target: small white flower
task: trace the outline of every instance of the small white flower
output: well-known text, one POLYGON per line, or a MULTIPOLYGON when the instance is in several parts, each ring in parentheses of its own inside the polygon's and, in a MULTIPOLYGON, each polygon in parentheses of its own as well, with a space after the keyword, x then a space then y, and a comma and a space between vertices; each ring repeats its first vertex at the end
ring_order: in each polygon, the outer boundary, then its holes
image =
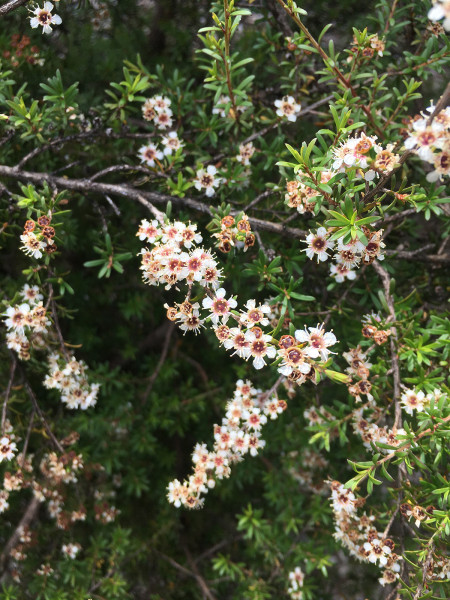
POLYGON ((154 167, 156 163, 155 161, 158 160, 158 161, 163 159, 164 155, 160 150, 158 150, 156 144, 150 144, 142 146, 139 150, 138 154, 142 163, 145 163, 147 166, 154 167))
POLYGON ((52 29, 51 25, 57 25, 61 24, 62 20, 60 16, 56 14, 52 14, 53 4, 50 2, 44 2, 43 8, 38 7, 33 11, 34 17, 30 18, 30 24, 31 28, 36 28, 39 26, 43 26, 43 33, 47 34, 51 33, 52 29))
POLYGON ((316 233, 311 233, 307 236, 306 241, 309 247, 304 250, 309 258, 312 259, 316 256, 318 261, 326 261, 328 257, 327 250, 334 248, 334 242, 328 240, 328 236, 327 231, 324 227, 320 227, 316 233))
POLYGON ((205 171, 205 169, 201 169, 197 171, 195 180, 195 188, 200 191, 204 189, 207 196, 209 197, 213 196, 215 192, 214 188, 220 186, 218 185, 222 182, 222 178, 216 177, 217 169, 213 165, 209 165, 205 171))
POLYGON ((164 155, 172 155, 172 153, 183 147, 183 143, 179 139, 175 131, 173 131, 162 137, 162 143, 164 147, 164 155))
POLYGON ((287 118, 287 120, 291 122, 295 122, 298 114, 301 110, 301 105, 296 103, 295 99, 291 96, 285 96, 280 100, 276 100, 274 103, 277 108, 276 113, 278 116, 287 118))

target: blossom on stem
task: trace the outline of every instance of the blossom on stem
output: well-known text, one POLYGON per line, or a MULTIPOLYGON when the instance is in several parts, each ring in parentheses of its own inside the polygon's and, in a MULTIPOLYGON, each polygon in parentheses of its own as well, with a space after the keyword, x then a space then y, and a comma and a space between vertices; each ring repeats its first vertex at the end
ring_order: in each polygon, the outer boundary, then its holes
POLYGON ((47 34, 51 33, 52 29, 51 25, 58 25, 62 23, 62 20, 60 16, 56 14, 52 14, 53 4, 50 2, 45 2, 42 8, 38 7, 31 13, 35 16, 30 18, 30 24, 31 28, 36 28, 42 25, 43 31, 41 32, 47 34))

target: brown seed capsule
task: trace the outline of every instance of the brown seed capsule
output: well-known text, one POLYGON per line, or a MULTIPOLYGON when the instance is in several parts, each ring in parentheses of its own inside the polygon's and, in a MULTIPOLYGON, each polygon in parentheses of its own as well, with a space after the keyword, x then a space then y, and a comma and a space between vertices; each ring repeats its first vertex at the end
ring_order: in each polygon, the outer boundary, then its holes
POLYGON ((178 310, 174 307, 168 307, 166 313, 166 317, 171 321, 175 321, 178 313, 178 310))
POLYGON ((368 324, 366 325, 364 325, 362 329, 362 335, 367 338, 372 338, 375 332, 377 332, 377 328, 375 326, 368 324))
POLYGON ((25 223, 24 227, 24 231, 27 232, 32 232, 35 228, 35 222, 31 220, 27 220, 25 223))
POLYGON ((233 226, 235 222, 234 216, 228 215, 224 217, 223 217, 221 221, 222 226, 226 228, 229 228, 233 226))
POLYGON ((280 348, 287 349, 295 345, 296 341, 294 337, 290 335, 283 335, 280 339, 278 344, 280 348))
POLYGON ((49 225, 50 225, 51 220, 51 216, 45 215, 41 215, 38 219, 38 225, 41 227, 45 227, 49 225))
POLYGON ((255 243, 255 235, 252 233, 247 233, 245 240, 245 246, 248 247, 252 247, 255 243))
POLYGON ((226 241, 221 244, 220 244, 218 248, 221 252, 225 253, 229 253, 231 251, 232 247, 232 245, 227 241, 226 241))
POLYGON ((55 235, 55 230, 53 227, 49 226, 46 226, 42 228, 42 233, 44 237, 49 238, 53 238, 55 235))
POLYGON ((381 345, 387 342, 388 338, 390 334, 390 330, 382 330, 380 331, 376 331, 373 336, 372 335, 374 341, 377 345, 381 345))

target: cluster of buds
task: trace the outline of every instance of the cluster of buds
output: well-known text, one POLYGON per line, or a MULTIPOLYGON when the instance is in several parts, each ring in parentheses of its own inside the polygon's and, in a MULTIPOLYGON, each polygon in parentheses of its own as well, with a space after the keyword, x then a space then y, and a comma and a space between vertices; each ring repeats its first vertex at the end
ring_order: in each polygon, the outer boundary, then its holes
POLYGON ((289 572, 288 578, 289 580, 289 587, 287 591, 291 599, 292 600, 302 600, 303 596, 302 588, 304 584, 304 574, 300 567, 296 567, 293 571, 289 572))
POLYGON ((251 382, 239 380, 236 384, 236 389, 232 399, 226 404, 226 415, 222 420, 221 425, 214 425, 214 443, 213 450, 209 451, 206 444, 196 444, 192 457, 194 466, 192 475, 182 483, 177 480, 172 481, 168 487, 168 500, 177 507, 198 508, 202 506, 204 501, 203 495, 216 485, 216 480, 230 477, 231 465, 242 460, 243 456, 247 454, 256 456, 259 450, 265 446, 265 442, 261 437, 261 430, 268 418, 275 419, 287 408, 286 402, 278 399, 276 395, 270 395, 254 388, 251 382))
POLYGON ((7 347, 15 351, 21 360, 30 360, 30 348, 42 348, 45 343, 44 338, 48 332, 47 328, 51 324, 46 315, 46 310, 42 303, 43 297, 37 286, 30 286, 26 284, 19 293, 24 302, 20 304, 9 306, 3 314, 5 317, 5 324, 8 330, 6 337, 7 347))
POLYGON ((347 62, 351 63, 353 60, 362 59, 370 60, 376 55, 382 58, 385 47, 385 42, 379 39, 378 34, 373 34, 365 37, 361 43, 354 35, 350 50, 351 55, 347 58, 347 62))
POLYGON ((400 400, 402 407, 406 413, 412 415, 416 412, 421 412, 427 409, 432 401, 436 403, 443 397, 447 395, 438 389, 435 389, 431 392, 425 395, 423 391, 418 391, 405 388, 400 400))
POLYGON ((364 498, 356 498, 354 494, 337 480, 330 483, 332 492, 331 497, 336 529, 334 536, 342 545, 348 549, 351 555, 364 562, 376 564, 383 569, 382 576, 378 581, 383 585, 394 583, 398 579, 400 570, 399 557, 394 551, 395 545, 392 539, 386 538, 373 526, 374 516, 365 514, 358 516, 357 510, 364 505, 364 498))
POLYGON ((383 230, 372 231, 367 227, 363 225, 363 231, 367 239, 367 244, 356 238, 344 243, 344 237, 339 238, 336 245, 334 240, 330 239, 332 234, 332 230, 328 230, 324 227, 319 227, 316 232, 310 232, 306 238, 305 242, 308 246, 303 250, 311 260, 317 259, 319 263, 327 260, 329 256, 328 252, 334 250, 334 259, 336 264, 331 265, 330 273, 335 277, 337 281, 343 281, 345 277, 348 279, 354 279, 356 275, 352 269, 357 267, 361 264, 370 264, 376 260, 384 260, 382 249, 386 246, 382 241, 382 236, 383 230))
POLYGON ((450 175, 450 106, 444 109, 434 116, 430 124, 431 117, 436 107, 432 104, 427 110, 427 114, 422 113, 414 118, 406 134, 405 147, 415 153, 423 160, 429 163, 434 169, 426 175, 429 182, 442 181, 443 177, 450 175))
MULTIPOLYGON (((299 180, 293 180, 286 183, 287 191, 285 195, 285 203, 292 208, 296 208, 300 214, 304 214, 307 212, 314 213, 315 201, 314 199, 321 195, 321 192, 303 183, 299 180)), ((317 181, 318 184, 323 184, 328 182, 335 174, 330 171, 320 171, 320 177, 317 181)))
POLYGON ((55 229, 50 225, 52 217, 50 213, 47 215, 41 215, 36 221, 29 219, 25 222, 24 231, 20 238, 23 244, 21 248, 26 254, 38 259, 42 257, 44 252, 50 254, 56 251, 57 247, 54 241, 55 233, 55 229))
POLYGON ((2 54, 3 58, 10 63, 13 68, 17 68, 22 62, 26 62, 32 65, 37 64, 41 66, 44 64, 44 59, 40 58, 40 50, 38 46, 34 45, 30 46, 31 40, 27 35, 14 34, 11 38, 10 46, 11 50, 4 50, 2 54))
POLYGON ((362 320, 363 324, 362 331, 362 336, 368 339, 372 339, 376 345, 381 345, 387 342, 388 339, 392 332, 390 329, 385 329, 381 328, 381 318, 376 314, 369 315, 365 315, 362 320))
POLYGON ((46 388, 59 390, 62 402, 70 409, 75 409, 80 408, 84 410, 96 405, 100 384, 96 383, 90 384, 86 375, 87 367, 84 361, 77 361, 72 354, 66 358, 57 353, 53 353, 48 356, 48 362, 49 372, 46 376, 43 383, 46 388))
POLYGON ((169 98, 159 95, 157 95, 145 101, 142 107, 143 118, 147 121, 154 123, 158 129, 163 129, 172 128, 173 120, 172 118, 173 114, 170 108, 171 104, 171 100, 169 98))
POLYGON ((224 253, 229 253, 233 247, 239 248, 244 247, 244 252, 254 245, 255 241, 255 236, 251 230, 251 225, 247 216, 243 213, 236 217, 236 218, 231 215, 227 215, 221 219, 221 231, 211 234, 218 239, 218 249, 224 253))

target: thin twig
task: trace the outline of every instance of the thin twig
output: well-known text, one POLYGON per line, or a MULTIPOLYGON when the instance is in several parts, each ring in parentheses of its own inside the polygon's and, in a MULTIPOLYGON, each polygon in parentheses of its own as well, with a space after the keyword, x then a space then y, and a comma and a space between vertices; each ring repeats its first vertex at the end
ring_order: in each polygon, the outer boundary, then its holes
POLYGON ((10 538, 5 545, 2 553, 0 557, 0 567, 3 571, 10 552, 16 545, 19 540, 21 533, 24 528, 29 526, 34 519, 38 511, 40 504, 40 502, 36 496, 33 496, 28 505, 22 517, 10 538))
POLYGON ((17 363, 15 355, 11 351, 11 357, 12 359, 9 378, 5 393, 5 396, 2 409, 1 424, 1 431, 3 437, 5 431, 7 406, 12 386, 16 369, 17 363))
MULTIPOLYGON (((400 400, 401 393, 400 386, 400 373, 397 350, 398 338, 397 330, 395 326, 391 326, 391 335, 389 340, 390 346, 391 364, 393 371, 393 398, 395 410, 394 428, 399 429, 402 425, 402 418, 400 400)), ((386 301, 389 311, 391 321, 396 322, 396 316, 393 297, 390 290, 391 283, 391 279, 387 271, 380 265, 378 261, 374 261, 373 265, 376 271, 382 280, 386 301)))
POLYGON ((1 6, 0 7, 0 16, 3 16, 25 4, 29 0, 11 0, 1 6))
POLYGON ((142 405, 146 402, 155 382, 162 367, 167 357, 170 345, 171 338, 173 333, 175 329, 175 324, 171 322, 168 327, 161 355, 156 367, 152 375, 150 376, 148 384, 142 397, 142 405))
POLYGON ((41 421, 49 437, 54 445, 62 455, 65 453, 64 449, 53 433, 45 418, 45 417, 39 406, 35 395, 29 383, 25 379, 25 387, 30 398, 32 402, 33 406, 41 421))
MULTIPOLYGON (((152 203, 159 203, 166 204, 170 201, 174 204, 180 204, 205 214, 213 216, 209 206, 196 199, 186 197, 182 198, 163 194, 157 192, 138 190, 128 185, 122 184, 109 184, 89 181, 89 179, 74 179, 63 177, 55 177, 43 172, 37 172, 23 171, 15 167, 0 165, 0 176, 10 177, 20 181, 26 181, 40 185, 45 181, 56 188, 84 192, 98 193, 104 196, 106 194, 134 200, 139 202, 154 214, 157 210, 152 203)), ((250 217, 249 221, 254 229, 262 230, 293 238, 302 239, 307 233, 303 230, 286 227, 285 225, 250 217)))

